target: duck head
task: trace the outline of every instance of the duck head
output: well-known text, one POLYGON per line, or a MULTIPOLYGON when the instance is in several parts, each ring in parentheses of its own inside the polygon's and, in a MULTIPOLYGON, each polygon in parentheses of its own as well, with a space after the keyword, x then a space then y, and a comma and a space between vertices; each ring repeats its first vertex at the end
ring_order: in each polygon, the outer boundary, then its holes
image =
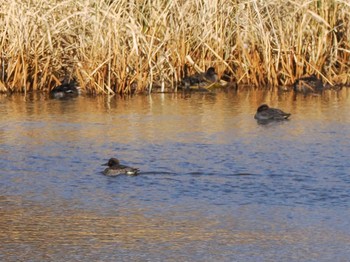
POLYGON ((118 166, 120 164, 118 159, 114 158, 110 158, 108 162, 104 164, 101 165, 104 166, 110 166, 108 167, 114 166, 118 166))
POLYGON ((269 109, 269 106, 266 104, 262 104, 264 105, 259 106, 257 110, 257 112, 262 112, 269 109))
POLYGON ((215 68, 213 67, 209 67, 206 72, 206 74, 212 76, 216 75, 215 68))

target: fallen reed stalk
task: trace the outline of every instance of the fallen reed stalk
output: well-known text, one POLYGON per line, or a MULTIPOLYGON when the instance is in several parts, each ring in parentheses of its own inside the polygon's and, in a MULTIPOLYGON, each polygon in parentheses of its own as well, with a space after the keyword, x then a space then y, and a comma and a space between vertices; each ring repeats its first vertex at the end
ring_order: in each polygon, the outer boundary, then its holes
POLYGON ((49 90, 60 82, 67 75, 77 80, 82 88, 91 93, 130 93, 136 91, 151 91, 158 87, 176 90, 176 83, 182 78, 184 65, 192 59, 196 66, 189 67, 195 72, 195 68, 203 70, 211 66, 215 66, 220 76, 226 70, 240 83, 252 84, 258 87, 288 85, 294 82, 300 76, 315 73, 331 84, 338 83, 349 84, 350 80, 349 68, 350 44, 350 4, 345 0, 311 0, 306 2, 301 0, 239 1, 209 0, 179 1, 155 0, 69 0, 62 1, 52 0, 16 0, 10 1, 0 0, 0 92, 13 91, 49 90))

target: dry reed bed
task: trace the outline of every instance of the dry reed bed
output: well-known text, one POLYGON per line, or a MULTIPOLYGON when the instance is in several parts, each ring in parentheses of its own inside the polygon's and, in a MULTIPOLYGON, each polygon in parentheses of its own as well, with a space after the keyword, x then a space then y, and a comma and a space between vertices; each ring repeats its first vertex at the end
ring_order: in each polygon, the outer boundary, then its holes
POLYGON ((190 68, 194 73, 195 69, 204 70, 210 66, 215 66, 220 74, 227 70, 240 83, 246 83, 258 86, 276 86, 292 84, 296 78, 306 74, 315 73, 331 84, 338 83, 348 84, 350 80, 349 62, 350 50, 350 5, 348 0, 309 0, 274 0, 266 1, 250 0, 242 1, 206 0, 180 1, 156 0, 16 0, 10 1, 0 0, 0 91, 15 91, 48 90, 59 83, 66 74, 75 78, 84 90, 94 93, 129 93, 134 87, 139 91, 150 90, 157 85, 165 85, 176 89, 176 84, 183 75, 183 66, 194 61, 190 68))

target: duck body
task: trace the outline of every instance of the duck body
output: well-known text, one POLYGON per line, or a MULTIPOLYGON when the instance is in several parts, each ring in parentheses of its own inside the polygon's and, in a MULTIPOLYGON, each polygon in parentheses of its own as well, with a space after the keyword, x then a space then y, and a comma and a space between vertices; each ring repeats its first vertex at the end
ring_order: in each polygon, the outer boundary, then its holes
POLYGON ((209 67, 206 72, 202 73, 197 73, 193 75, 189 76, 185 76, 182 80, 181 83, 185 88, 189 88, 192 86, 206 86, 206 85, 214 83, 218 81, 218 76, 216 72, 214 67, 209 67))
POLYGON ((323 91, 324 87, 322 80, 318 78, 317 77, 314 73, 310 76, 304 77, 297 79, 293 85, 293 90, 296 92, 307 94, 308 93, 312 93, 319 92, 323 91))
POLYGON ((268 105, 264 104, 260 106, 259 106, 255 115, 254 118, 259 121, 263 122, 274 121, 278 121, 287 120, 290 116, 291 115, 290 113, 286 113, 279 109, 275 108, 270 108, 268 105))
POLYGON ((107 176, 112 176, 112 177, 120 175, 125 175, 134 176, 138 175, 139 169, 120 164, 118 159, 114 158, 110 158, 108 162, 102 165, 107 166, 108 166, 102 173, 107 176))
POLYGON ((76 81, 72 81, 70 82, 64 82, 60 85, 53 88, 50 92, 50 97, 53 98, 60 99, 74 97, 78 96, 80 93, 78 86, 76 81))

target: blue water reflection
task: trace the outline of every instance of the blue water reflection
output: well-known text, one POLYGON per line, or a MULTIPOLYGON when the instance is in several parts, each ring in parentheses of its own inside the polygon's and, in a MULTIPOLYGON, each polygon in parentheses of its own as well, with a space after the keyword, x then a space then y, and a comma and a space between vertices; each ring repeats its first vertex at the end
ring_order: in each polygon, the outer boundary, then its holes
POLYGON ((347 90, 338 96, 331 93, 322 97, 293 97, 287 94, 279 95, 261 92, 242 92, 234 94, 196 95, 187 98, 173 94, 131 98, 81 97, 71 101, 53 101, 35 97, 26 101, 19 96, 1 99, 0 152, 1 178, 0 182, 1 228, 0 240, 5 243, 0 249, 3 259, 12 261, 24 259, 18 252, 22 247, 31 252, 30 261, 42 257, 49 247, 34 244, 57 236, 50 254, 52 259, 76 260, 82 257, 101 260, 112 259, 144 261, 286 261, 326 261, 332 257, 342 261, 350 255, 347 248, 350 238, 349 222, 350 184, 350 141, 348 137, 350 126, 349 110, 350 104, 347 90), (257 106, 264 101, 292 113, 290 121, 259 126, 253 118, 257 106), (106 177, 101 174, 103 163, 111 156, 118 157, 122 163, 140 168, 142 172, 138 177, 106 177))

